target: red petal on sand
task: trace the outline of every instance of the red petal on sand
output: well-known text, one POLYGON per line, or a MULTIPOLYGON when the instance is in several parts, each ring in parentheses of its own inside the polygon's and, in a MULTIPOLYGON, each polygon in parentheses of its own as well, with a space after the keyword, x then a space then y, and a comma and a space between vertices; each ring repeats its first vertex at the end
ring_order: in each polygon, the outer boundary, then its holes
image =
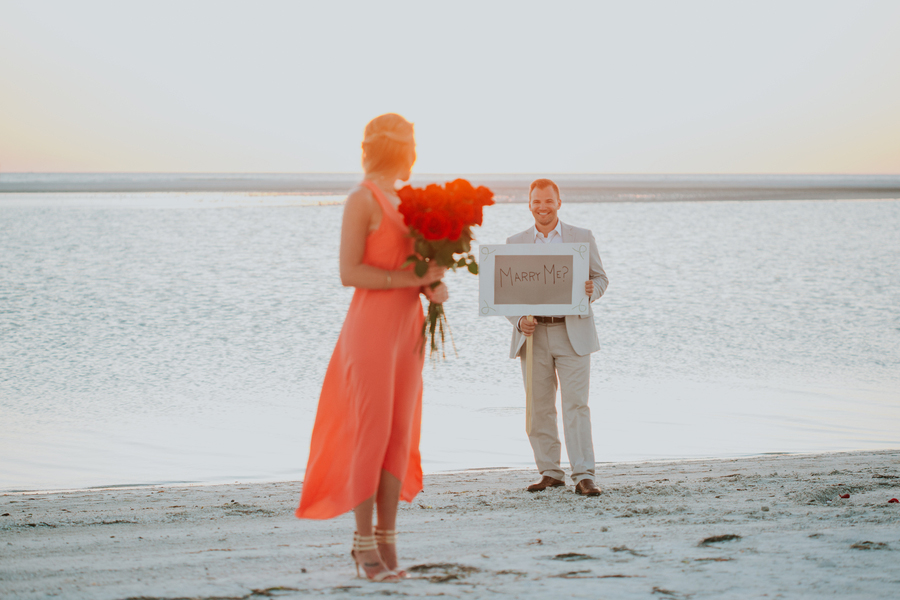
POLYGON ((840 495, 840 498, 845 499, 849 499, 850 497, 850 495, 848 494, 844 494, 840 495))
POLYGON ((899 501, 897 498, 893 498, 889 500, 888 503, 900 503, 900 499, 899 501))

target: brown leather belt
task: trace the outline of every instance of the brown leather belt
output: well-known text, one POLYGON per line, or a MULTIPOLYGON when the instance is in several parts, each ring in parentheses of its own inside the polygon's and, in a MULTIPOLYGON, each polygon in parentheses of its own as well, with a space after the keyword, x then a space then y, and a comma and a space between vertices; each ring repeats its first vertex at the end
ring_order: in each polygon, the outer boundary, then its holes
POLYGON ((564 323, 565 321, 565 317, 553 317, 535 316, 534 318, 536 322, 543 324, 564 323))

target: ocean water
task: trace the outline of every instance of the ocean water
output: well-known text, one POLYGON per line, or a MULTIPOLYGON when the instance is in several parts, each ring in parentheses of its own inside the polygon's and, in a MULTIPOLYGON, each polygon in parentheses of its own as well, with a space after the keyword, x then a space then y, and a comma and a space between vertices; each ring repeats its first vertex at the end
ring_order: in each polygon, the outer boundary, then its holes
MULTIPOLYGON (((302 478, 319 389, 352 292, 339 284, 337 265, 342 196, 206 192, 0 194, 0 491, 177 482, 225 482, 302 478)), ((563 204, 561 219, 593 230, 610 280, 609 292, 594 305, 602 349, 592 356, 591 406, 596 457, 600 462, 900 447, 900 200, 799 200, 563 204)), ((426 363, 422 450, 425 471, 534 465, 524 429, 524 397, 518 363, 507 358, 511 325, 503 318, 478 316, 476 277, 460 272, 447 275, 452 298, 446 305, 458 354, 434 365, 426 363)), ((483 243, 498 243, 533 223, 524 203, 490 206, 477 236, 483 243)))

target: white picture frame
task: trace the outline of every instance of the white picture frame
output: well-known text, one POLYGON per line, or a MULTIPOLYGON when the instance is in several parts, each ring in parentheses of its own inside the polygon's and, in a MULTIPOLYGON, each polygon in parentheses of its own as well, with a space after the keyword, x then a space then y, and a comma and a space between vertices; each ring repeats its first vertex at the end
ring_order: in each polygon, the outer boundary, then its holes
POLYGON ((589 279, 590 247, 588 242, 554 244, 523 244, 481 245, 478 250, 479 268, 479 316, 525 316, 588 315, 590 308, 590 299, 585 293, 585 282, 589 279), (571 260, 571 273, 565 272, 561 265, 566 268, 571 260), (526 265, 518 270, 514 265, 526 265), (523 257, 505 260, 505 257, 523 257))

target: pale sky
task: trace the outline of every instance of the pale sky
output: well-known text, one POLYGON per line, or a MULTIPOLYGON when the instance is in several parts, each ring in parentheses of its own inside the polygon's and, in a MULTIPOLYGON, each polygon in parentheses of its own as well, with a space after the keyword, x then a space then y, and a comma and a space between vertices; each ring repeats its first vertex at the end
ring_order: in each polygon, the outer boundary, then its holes
POLYGON ((900 1, 593 2, 411 2, 137 1, 121 2, 0 0, 0 171, 165 172, 359 172, 361 131, 369 119, 385 112, 399 112, 416 124, 419 160, 416 172, 444 173, 900 173, 900 1))

